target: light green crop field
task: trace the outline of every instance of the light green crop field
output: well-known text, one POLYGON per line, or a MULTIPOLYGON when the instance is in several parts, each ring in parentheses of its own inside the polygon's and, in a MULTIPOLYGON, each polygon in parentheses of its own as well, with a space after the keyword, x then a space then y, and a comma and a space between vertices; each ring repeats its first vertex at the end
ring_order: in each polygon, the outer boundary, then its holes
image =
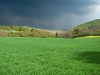
POLYGON ((39 38, 19 37, 0 37, 0 75, 100 75, 100 38, 94 38, 88 39, 90 38, 73 39, 55 38, 39 38))

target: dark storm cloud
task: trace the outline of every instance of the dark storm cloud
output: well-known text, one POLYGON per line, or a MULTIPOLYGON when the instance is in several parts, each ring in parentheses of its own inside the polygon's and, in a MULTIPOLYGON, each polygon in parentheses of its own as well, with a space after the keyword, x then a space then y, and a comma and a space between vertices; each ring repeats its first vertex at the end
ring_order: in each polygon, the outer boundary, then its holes
MULTIPOLYGON (((58 24, 59 26, 59 22, 57 23, 57 19, 63 14, 67 14, 67 15, 71 13, 78 15, 84 15, 90 13, 92 10, 87 7, 94 5, 96 5, 99 3, 95 0, 0 0, 0 24, 6 24, 23 25, 28 25, 41 28, 46 28, 51 29, 56 27, 57 25, 58 24)), ((68 24, 69 24, 68 26, 71 27, 69 26, 70 24, 68 23, 65 23, 65 25, 61 19, 60 21, 65 26, 63 27, 67 27, 67 25, 68 24)), ((62 27, 58 26, 59 29, 62 27)), ((69 17, 68 15, 67 17, 69 17)))
POLYGON ((97 3, 93 0, 74 0, 76 1, 70 0, 23 0, 25 1, 21 0, 15 0, 17 1, 13 0, 1 0, 1 1, 0 3, 5 4, 7 6, 7 10, 8 9, 14 14, 12 15, 16 15, 24 17, 33 17, 44 18, 56 15, 61 12, 62 14, 62 12, 64 13, 68 12, 72 12, 76 14, 85 14, 89 12, 89 10, 86 10, 85 6, 86 7, 90 5, 96 4, 97 3), (81 11, 83 10, 85 9, 85 11, 81 11))

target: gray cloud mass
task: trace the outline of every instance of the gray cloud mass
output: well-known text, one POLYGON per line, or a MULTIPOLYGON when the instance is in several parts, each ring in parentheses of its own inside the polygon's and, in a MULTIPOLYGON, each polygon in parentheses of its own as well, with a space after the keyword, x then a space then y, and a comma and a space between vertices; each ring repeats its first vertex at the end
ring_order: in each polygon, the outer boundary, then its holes
MULTIPOLYGON (((92 11, 93 13, 96 5, 100 5, 99 0, 0 0, 0 24, 7 25, 25 25, 33 27, 41 28, 46 29, 61 29, 66 30, 71 28, 77 25, 78 24, 80 24, 89 20, 92 20, 90 19, 92 18, 89 18, 84 20, 80 20, 81 18, 85 18, 87 17, 83 17, 87 15, 88 18, 88 15, 86 14, 91 14, 92 11), (76 21, 79 20, 81 21, 76 21)), ((92 19, 93 19, 97 18, 98 17, 93 17, 92 19)))

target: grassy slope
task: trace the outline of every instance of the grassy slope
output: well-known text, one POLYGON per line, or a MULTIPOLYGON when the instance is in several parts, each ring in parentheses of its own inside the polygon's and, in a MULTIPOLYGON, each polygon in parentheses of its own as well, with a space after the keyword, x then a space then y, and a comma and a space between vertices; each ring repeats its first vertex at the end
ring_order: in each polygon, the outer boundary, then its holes
POLYGON ((94 31, 98 31, 99 30, 100 32, 100 19, 95 19, 97 20, 90 21, 80 25, 75 27, 74 29, 78 28, 81 29, 89 29, 94 31))
POLYGON ((100 38, 90 39, 83 38, 81 39, 64 39, 58 38, 60 39, 50 38, 25 38, 27 37, 22 38, 14 37, 15 38, 9 37, 0 37, 0 75, 99 75, 100 73, 100 38))

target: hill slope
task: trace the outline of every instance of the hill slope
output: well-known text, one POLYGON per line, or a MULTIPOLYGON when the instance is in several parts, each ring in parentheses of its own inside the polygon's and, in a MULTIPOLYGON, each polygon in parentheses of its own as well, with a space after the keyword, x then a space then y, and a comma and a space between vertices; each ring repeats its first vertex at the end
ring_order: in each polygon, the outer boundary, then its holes
POLYGON ((0 25, 0 36, 4 36, 17 37, 44 37, 42 38, 51 37, 55 37, 55 33, 52 32, 54 31, 47 30, 36 28, 29 27, 25 26, 16 26, 10 25, 6 26, 4 25, 0 25))
POLYGON ((100 31, 100 19, 95 19, 97 20, 93 20, 80 25, 75 27, 74 29, 78 29, 76 28, 83 30, 89 30, 96 31, 100 31))
POLYGON ((77 37, 88 36, 92 35, 93 36, 100 36, 100 19, 95 19, 97 20, 93 20, 82 24, 75 27, 68 31, 68 34, 72 34, 71 35, 70 37, 74 37, 72 38, 77 37))

